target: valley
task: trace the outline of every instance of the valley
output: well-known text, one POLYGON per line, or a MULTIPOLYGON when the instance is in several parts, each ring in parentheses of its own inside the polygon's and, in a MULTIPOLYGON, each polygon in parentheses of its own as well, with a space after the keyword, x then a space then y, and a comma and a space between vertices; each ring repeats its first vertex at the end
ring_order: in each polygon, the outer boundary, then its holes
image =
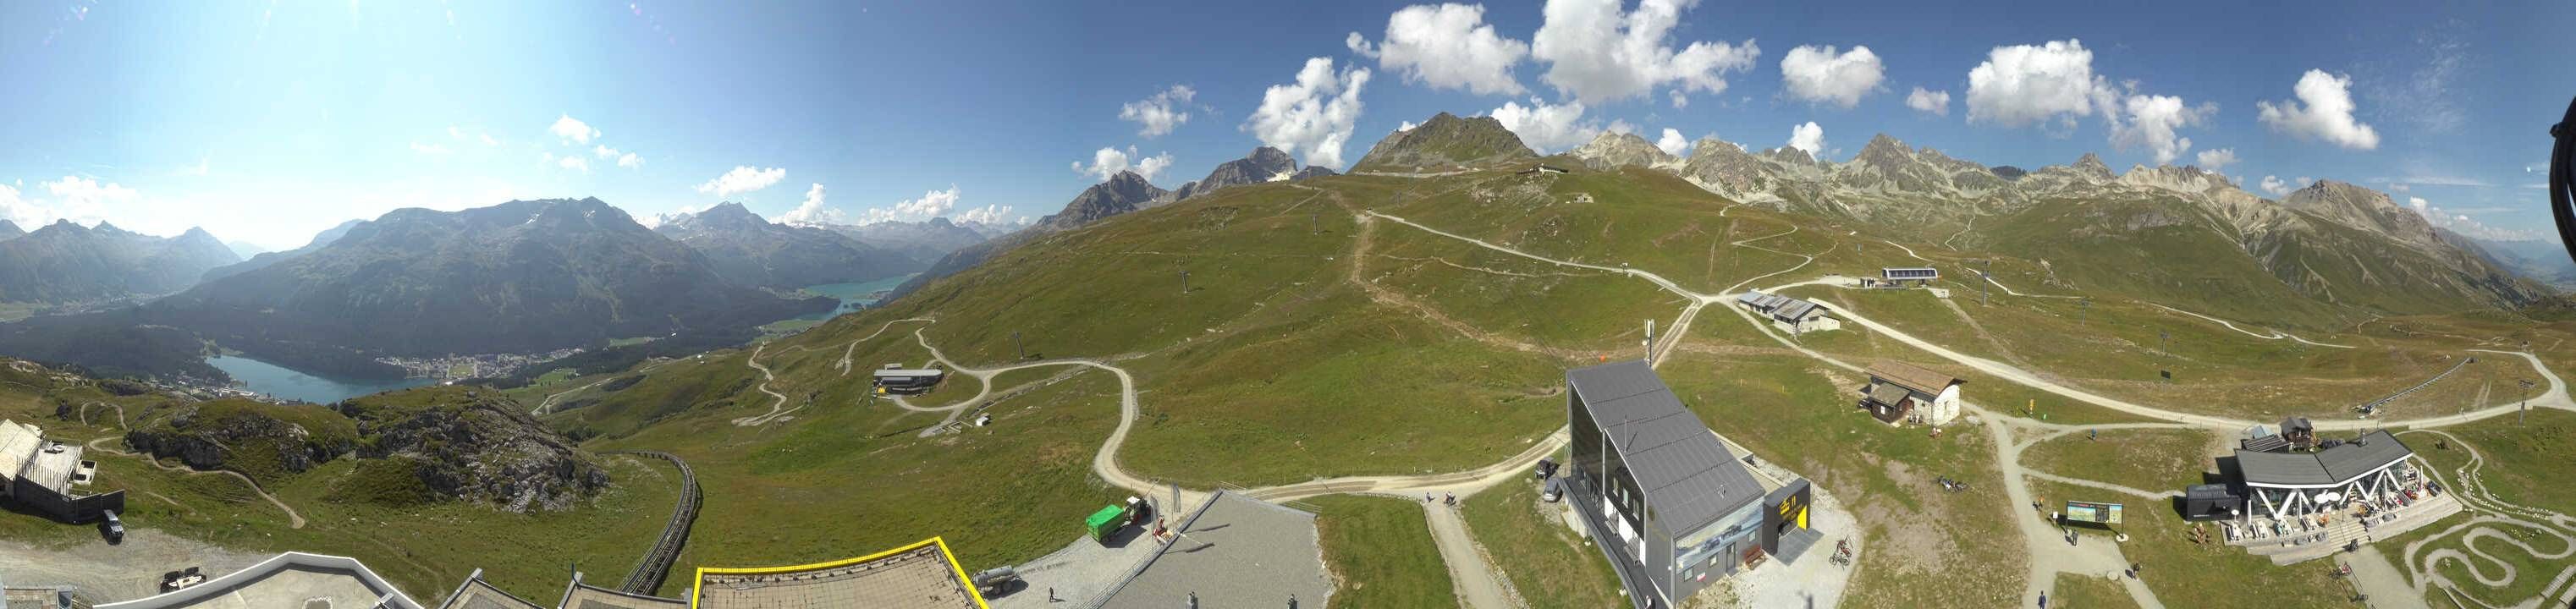
MULTIPOLYGON (((2552 365, 2569 360, 2570 322, 2505 318, 2512 313, 2376 315, 2349 301, 2258 313, 2212 304, 2205 293, 2097 279, 2064 260, 1917 240, 1866 219, 1745 203, 1656 168, 1630 167, 1551 173, 1500 165, 1427 176, 1351 175, 1240 185, 1019 236, 964 270, 820 286, 859 295, 911 284, 908 294, 734 345, 642 356, 621 365, 561 367, 516 386, 413 389, 350 401, 478 405, 534 416, 610 481, 559 509, 516 514, 484 502, 422 501, 366 458, 329 460, 298 472, 267 464, 207 466, 244 477, 186 476, 187 467, 102 449, 110 481, 140 496, 127 518, 151 531, 237 550, 316 549, 360 558, 424 599, 478 567, 507 590, 542 599, 562 560, 632 566, 659 532, 678 491, 671 471, 624 451, 664 451, 686 462, 706 492, 675 565, 810 564, 940 534, 965 568, 1038 564, 1084 543, 1066 523, 1132 494, 1191 505, 1224 490, 1317 513, 1327 562, 1370 587, 1348 598, 1493 606, 1588 606, 1621 593, 1599 554, 1520 478, 1540 459, 1564 459, 1565 368, 1644 358, 1698 418, 1748 456, 1806 477, 1846 529, 1823 532, 1860 550, 1820 599, 1843 606, 1998 606, 2064 590, 2156 608, 2204 587, 2260 587, 2320 601, 2341 594, 2320 569, 2261 566, 2239 549, 2191 544, 2156 502, 2191 482, 2222 440, 2288 415, 2313 417, 2317 430, 2494 430, 2522 410, 2576 411, 2552 365), (1852 392, 1876 361, 1903 361, 1966 379, 1969 420, 1935 433, 1865 421, 1852 392), (2105 494, 2143 499, 2132 541, 2069 544, 2018 506, 2105 494), (1735 301, 1749 289, 1815 300, 1844 324, 1840 330, 1789 334, 1735 301), (951 378, 924 395, 879 397, 864 373, 886 364, 941 367, 951 378), (1859 289, 1883 267, 1923 265, 1943 273, 1928 289, 1859 289), (398 522, 442 544, 394 546, 334 532, 398 522), (2108 461, 2078 433, 2102 433, 2163 457, 2151 464, 2108 461), (2222 567, 2082 584, 2129 562, 2222 567), (476 558, 495 542, 553 539, 551 553, 504 561, 476 558), (1987 567, 1966 575, 1939 567, 1963 562, 1987 567)), ((160 413, 189 407, 151 395, 112 397, 91 380, 18 383, 10 417, 55 421, 54 433, 109 449, 125 423, 90 422, 89 401, 160 413)), ((85 544, 65 528, 25 526, 30 539, 62 547, 85 544)), ((2407 554, 2392 573, 2469 574, 2407 554)), ((2459 586, 2398 583, 2430 599, 2459 586)), ((684 596, 679 577, 638 593, 684 596)))

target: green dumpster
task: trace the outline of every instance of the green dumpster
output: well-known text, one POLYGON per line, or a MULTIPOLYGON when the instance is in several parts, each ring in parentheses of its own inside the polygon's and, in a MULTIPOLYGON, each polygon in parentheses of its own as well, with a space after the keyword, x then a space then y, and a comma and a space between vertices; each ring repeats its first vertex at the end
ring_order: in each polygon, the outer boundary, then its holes
POLYGON ((1096 541, 1104 543, 1109 536, 1120 528, 1125 516, 1126 508, 1122 506, 1113 505, 1105 507, 1086 518, 1086 529, 1096 541))

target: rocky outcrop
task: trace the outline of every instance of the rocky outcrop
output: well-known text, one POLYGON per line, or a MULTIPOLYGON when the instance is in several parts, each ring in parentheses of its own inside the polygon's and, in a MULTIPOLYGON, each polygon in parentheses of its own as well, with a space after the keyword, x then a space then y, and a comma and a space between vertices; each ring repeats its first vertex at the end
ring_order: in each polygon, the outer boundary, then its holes
POLYGON ((1298 170, 1295 160, 1283 151, 1267 146, 1262 146, 1253 150, 1247 157, 1220 164, 1203 179, 1185 184, 1169 192, 1164 198, 1170 202, 1207 194, 1232 186, 1290 179, 1298 170))
POLYGON ((336 407, 355 422, 364 439, 356 453, 361 458, 412 461, 419 478, 436 494, 516 512, 566 510, 610 484, 610 476, 592 457, 526 414, 518 403, 489 390, 455 387, 436 387, 349 400, 336 407))
POLYGON ((134 450, 162 458, 176 458, 195 470, 233 470, 266 482, 301 473, 354 451, 359 446, 354 424, 328 410, 313 406, 268 404, 238 399, 213 401, 185 406, 128 432, 124 439, 134 450))

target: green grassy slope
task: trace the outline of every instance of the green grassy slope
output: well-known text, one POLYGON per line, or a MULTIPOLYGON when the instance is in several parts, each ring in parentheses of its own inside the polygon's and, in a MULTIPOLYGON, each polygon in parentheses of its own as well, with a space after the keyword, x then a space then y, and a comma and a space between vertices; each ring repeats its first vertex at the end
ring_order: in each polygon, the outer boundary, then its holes
POLYGON ((1327 496, 1304 500, 1318 509, 1318 532, 1328 568, 1340 580, 1331 602, 1337 607, 1440 607, 1457 605, 1450 576, 1423 517, 1423 506, 1417 502, 1393 498, 1350 496, 1327 496))

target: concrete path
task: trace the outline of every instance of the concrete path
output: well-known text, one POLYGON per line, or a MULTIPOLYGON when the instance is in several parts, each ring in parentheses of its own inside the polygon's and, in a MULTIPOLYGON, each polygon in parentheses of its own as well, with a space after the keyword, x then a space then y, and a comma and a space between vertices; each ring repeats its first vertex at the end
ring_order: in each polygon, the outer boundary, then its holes
MULTIPOLYGON (((2021 453, 2033 442, 2016 442, 2012 423, 1992 412, 1978 412, 1991 436, 2002 481, 2014 513, 2012 518, 2024 538, 2029 564, 2021 606, 2035 606, 2040 595, 2052 589, 2058 572, 2100 576, 2126 571, 2128 563, 2116 544, 2099 538, 2080 545, 2068 545, 2062 531, 2035 512, 2021 512, 2019 508, 2035 502, 2024 477, 2032 474, 2020 464, 2021 453)), ((2119 579, 2134 601, 2144 609, 2163 609, 2160 601, 2139 579, 2123 577, 2119 579)))
MULTIPOLYGON (((1423 502, 1430 530, 1451 576, 1456 597, 1462 606, 1473 609, 1509 609, 1515 606, 1500 579, 1500 571, 1489 562, 1471 538, 1457 507, 1434 502, 1423 502)), ((1462 495, 1458 500, 1462 503, 1468 498, 1462 495)))
POLYGON ((2410 586, 2404 573, 2390 563, 2375 545, 2365 545, 2357 552, 2344 555, 2339 561, 2352 569, 2350 579, 2361 593, 2368 596, 2368 605, 2374 609, 2431 609, 2424 600, 2422 592, 2410 586))
POLYGON ((2316 342, 2283 332, 2267 328, 2263 329, 2269 334, 2258 333, 2246 330, 2229 321, 2160 304, 2148 303, 2153 306, 2170 311, 2216 323, 2242 334, 2268 340, 2276 340, 2287 339, 2304 344, 2330 348, 2349 349, 2356 348, 2349 345, 2330 344, 2316 342))

